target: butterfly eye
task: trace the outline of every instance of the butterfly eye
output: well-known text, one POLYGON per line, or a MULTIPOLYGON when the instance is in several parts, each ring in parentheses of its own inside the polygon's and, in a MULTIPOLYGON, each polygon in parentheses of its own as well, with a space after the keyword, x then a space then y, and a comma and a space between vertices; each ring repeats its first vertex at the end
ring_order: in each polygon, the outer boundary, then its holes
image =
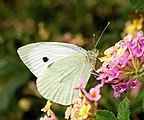
POLYGON ((47 57, 43 57, 42 59, 45 63, 46 62, 49 60, 47 57))

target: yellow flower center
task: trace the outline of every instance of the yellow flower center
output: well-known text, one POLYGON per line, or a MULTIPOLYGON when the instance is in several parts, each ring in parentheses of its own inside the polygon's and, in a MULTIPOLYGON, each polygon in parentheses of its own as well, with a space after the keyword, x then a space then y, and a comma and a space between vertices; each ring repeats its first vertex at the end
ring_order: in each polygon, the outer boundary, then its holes
POLYGON ((83 105, 81 109, 80 108, 80 112, 79 115, 85 119, 88 117, 88 113, 90 109, 90 105, 83 105))
POLYGON ((126 50, 128 48, 126 47, 122 48, 120 48, 117 52, 117 56, 118 58, 122 56, 126 50))

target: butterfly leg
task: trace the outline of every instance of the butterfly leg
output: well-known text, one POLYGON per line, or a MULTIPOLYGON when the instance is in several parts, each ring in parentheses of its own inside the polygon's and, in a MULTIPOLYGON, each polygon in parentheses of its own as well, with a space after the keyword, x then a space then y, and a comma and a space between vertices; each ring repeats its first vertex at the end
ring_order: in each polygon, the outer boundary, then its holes
POLYGON ((98 77, 99 74, 95 72, 91 71, 90 70, 91 74, 92 74, 96 77, 98 77))

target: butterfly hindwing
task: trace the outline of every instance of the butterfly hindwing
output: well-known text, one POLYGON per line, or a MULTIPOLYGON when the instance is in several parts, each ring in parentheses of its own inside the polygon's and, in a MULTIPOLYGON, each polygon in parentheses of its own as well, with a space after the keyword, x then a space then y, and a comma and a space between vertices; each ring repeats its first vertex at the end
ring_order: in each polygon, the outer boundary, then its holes
POLYGON ((54 63, 46 68, 37 79, 37 86, 38 90, 41 94, 41 95, 47 99, 48 99, 60 104, 67 105, 71 104, 73 99, 74 98, 78 97, 80 91, 79 90, 75 90, 74 88, 80 85, 80 78, 81 76, 85 78, 85 86, 90 76, 90 72, 91 68, 87 60, 86 56, 85 56, 82 54, 75 54, 69 56, 54 63))

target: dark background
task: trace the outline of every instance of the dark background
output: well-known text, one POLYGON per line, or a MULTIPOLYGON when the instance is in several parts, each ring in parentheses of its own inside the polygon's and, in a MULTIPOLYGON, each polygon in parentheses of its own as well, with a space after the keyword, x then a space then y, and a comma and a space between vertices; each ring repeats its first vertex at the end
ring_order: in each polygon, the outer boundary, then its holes
MULTIPOLYGON (((99 38, 100 34, 108 22, 110 21, 111 23, 105 32, 99 43, 97 47, 102 54, 105 49, 113 45, 129 32, 125 30, 132 22, 136 17, 139 21, 141 15, 143 18, 143 0, 137 2, 134 0, 81 0, 39 0, 1 0, 0 3, 0 120, 33 120, 38 119, 43 116, 43 112, 41 112, 41 108, 43 108, 46 102, 46 100, 40 96, 36 88, 35 83, 36 79, 34 76, 22 62, 18 56, 17 49, 22 46, 33 42, 44 41, 50 42, 51 41, 62 42, 66 42, 78 45, 86 49, 92 49, 97 39, 99 38), (93 41, 93 34, 96 34, 95 41, 93 41)), ((99 109, 108 109, 112 111, 117 115, 117 108, 119 103, 123 98, 123 97, 117 100, 113 97, 113 92, 109 85, 107 85, 101 90, 102 98, 99 103, 99 109)), ((137 120, 142 119, 142 98, 144 98, 144 91, 142 88, 139 93, 137 97, 131 98, 131 118, 137 120)), ((64 119, 64 115, 65 107, 53 103, 52 109, 60 119, 64 119)), ((92 76, 88 84, 87 89, 97 84, 97 82, 92 76)), ((99 67, 100 63, 96 65, 99 67)))

